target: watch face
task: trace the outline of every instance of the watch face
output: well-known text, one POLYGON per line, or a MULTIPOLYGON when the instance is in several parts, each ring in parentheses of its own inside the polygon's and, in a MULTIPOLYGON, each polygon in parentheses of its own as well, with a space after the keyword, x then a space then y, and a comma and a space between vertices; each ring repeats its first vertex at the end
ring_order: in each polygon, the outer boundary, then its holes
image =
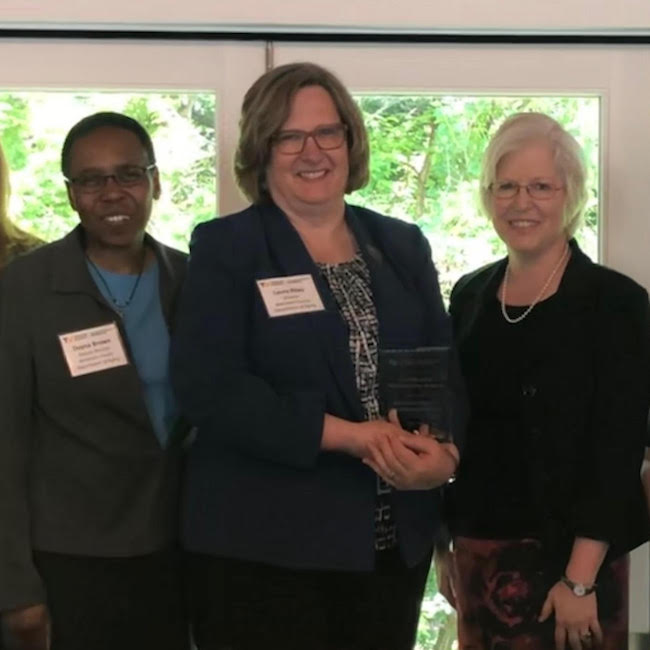
POLYGON ((585 596, 586 592, 586 589, 584 585, 580 584, 575 584, 573 587, 573 591, 576 596, 580 597, 585 596))

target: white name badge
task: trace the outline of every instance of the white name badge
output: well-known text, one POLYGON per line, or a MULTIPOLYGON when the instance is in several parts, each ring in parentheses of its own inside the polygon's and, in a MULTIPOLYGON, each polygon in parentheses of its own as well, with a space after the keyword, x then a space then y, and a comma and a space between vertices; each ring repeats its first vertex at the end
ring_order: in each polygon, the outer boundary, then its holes
POLYGON ((98 372, 129 364, 116 322, 104 325, 59 335, 59 340, 62 347, 63 353, 72 377, 98 372))
POLYGON ((257 285, 268 313, 271 318, 282 316, 325 310, 313 280, 310 274, 292 276, 272 278, 257 280, 257 285))

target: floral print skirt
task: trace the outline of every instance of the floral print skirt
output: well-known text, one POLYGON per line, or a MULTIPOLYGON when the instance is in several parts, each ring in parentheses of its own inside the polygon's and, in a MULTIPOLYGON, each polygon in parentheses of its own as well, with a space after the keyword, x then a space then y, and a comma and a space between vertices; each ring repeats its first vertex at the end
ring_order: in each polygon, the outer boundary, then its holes
MULTIPOLYGON (((543 550, 540 541, 532 539, 510 540, 493 540, 458 537, 454 540, 454 554, 453 579, 457 605, 459 650, 554 650, 554 617, 541 624, 537 620, 549 589, 560 577, 545 575, 543 550)), ((604 567, 599 576, 597 593, 599 620, 604 636, 603 650, 626 650, 628 646, 628 603, 629 557, 624 556, 604 567)))

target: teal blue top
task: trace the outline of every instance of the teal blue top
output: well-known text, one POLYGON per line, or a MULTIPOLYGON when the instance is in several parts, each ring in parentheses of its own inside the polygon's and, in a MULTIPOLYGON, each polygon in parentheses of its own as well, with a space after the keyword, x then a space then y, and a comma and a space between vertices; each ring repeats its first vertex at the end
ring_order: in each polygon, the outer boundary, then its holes
POLYGON ((143 387, 144 397, 153 428, 161 446, 166 447, 178 415, 178 411, 171 387, 169 369, 169 349, 170 339, 168 329, 162 311, 159 289, 159 270, 156 262, 145 270, 139 280, 136 274, 121 274, 94 267, 92 263, 87 262, 88 268, 97 286, 108 303, 114 307, 121 315, 132 357, 143 387))

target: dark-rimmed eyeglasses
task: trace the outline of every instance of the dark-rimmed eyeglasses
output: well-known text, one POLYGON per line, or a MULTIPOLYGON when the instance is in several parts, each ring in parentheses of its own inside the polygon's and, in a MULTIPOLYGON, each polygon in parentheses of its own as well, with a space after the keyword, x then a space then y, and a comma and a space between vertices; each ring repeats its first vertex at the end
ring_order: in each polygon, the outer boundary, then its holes
POLYGON ((286 130, 280 131, 274 136, 273 141, 275 148, 279 153, 286 154, 300 154, 304 149, 308 138, 312 137, 318 147, 322 150, 331 150, 336 149, 342 146, 346 140, 347 126, 338 122, 337 124, 321 125, 310 131, 296 130, 286 130))
POLYGON ((547 181, 535 181, 524 185, 511 181, 493 182, 489 187, 490 192, 495 198, 502 199, 511 199, 518 195, 523 187, 531 198, 539 200, 545 200, 550 199, 554 196, 556 192, 565 188, 562 186, 556 186, 547 181))
POLYGON ((107 174, 96 172, 91 172, 83 173, 73 178, 64 177, 66 182, 79 191, 87 193, 97 192, 106 186, 108 179, 113 179, 115 183, 122 187, 133 187, 142 183, 147 177, 148 172, 156 168, 156 164, 153 163, 147 166, 123 165, 115 168, 113 173, 107 174))

